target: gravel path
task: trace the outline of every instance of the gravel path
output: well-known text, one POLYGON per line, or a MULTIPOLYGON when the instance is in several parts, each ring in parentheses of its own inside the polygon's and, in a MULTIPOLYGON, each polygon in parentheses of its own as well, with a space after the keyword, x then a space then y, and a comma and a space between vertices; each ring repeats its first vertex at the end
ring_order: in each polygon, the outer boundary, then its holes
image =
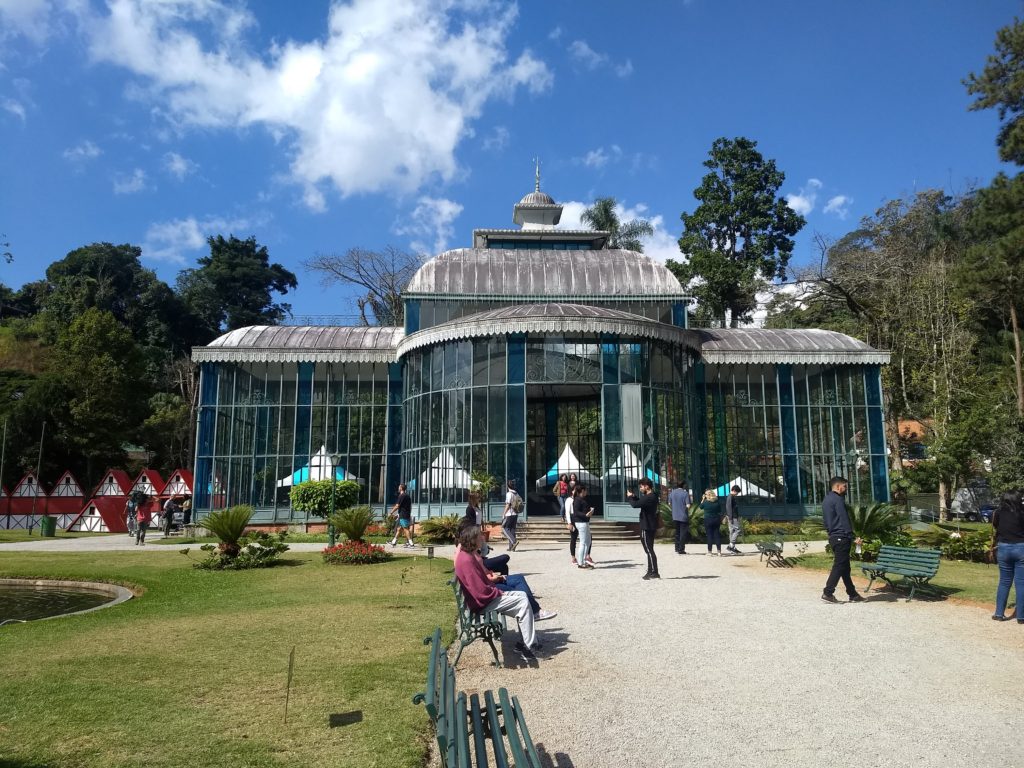
POLYGON ((860 604, 828 605, 819 599, 824 574, 764 568, 755 555, 717 558, 701 554, 675 555, 669 546, 659 546, 661 581, 645 582, 640 544, 598 545, 596 571, 572 569, 562 547, 524 544, 513 556, 513 570, 526 573, 543 606, 560 614, 537 626, 546 645, 537 667, 526 667, 511 648, 519 633, 508 632, 503 647, 507 669, 489 667, 490 651, 479 641, 465 650, 457 672, 459 687, 466 690, 506 687, 521 700, 532 735, 552 766, 586 768, 699 764, 710 761, 717 766, 854 766, 858 768, 910 766, 1021 766, 1021 704, 1024 691, 1024 625, 992 622, 985 608, 922 600, 908 604, 884 592, 860 604))

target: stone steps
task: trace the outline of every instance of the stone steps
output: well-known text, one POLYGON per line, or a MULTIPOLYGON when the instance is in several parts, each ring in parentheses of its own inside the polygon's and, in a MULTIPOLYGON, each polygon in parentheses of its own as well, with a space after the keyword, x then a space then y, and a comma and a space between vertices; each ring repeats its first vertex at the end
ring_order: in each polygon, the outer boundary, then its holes
MULTIPOLYGON (((570 535, 562 521, 558 517, 532 517, 527 523, 520 523, 517 527, 517 535, 522 541, 568 543, 570 535)), ((591 530, 593 541, 635 541, 639 539, 638 533, 629 529, 626 524, 598 519, 591 522, 591 530)))

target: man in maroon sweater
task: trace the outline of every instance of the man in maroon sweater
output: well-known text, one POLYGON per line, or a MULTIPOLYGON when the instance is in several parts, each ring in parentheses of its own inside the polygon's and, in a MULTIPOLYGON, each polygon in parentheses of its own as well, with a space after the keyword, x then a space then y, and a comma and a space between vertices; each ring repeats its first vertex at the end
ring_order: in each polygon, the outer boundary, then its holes
POLYGON ((459 548, 455 557, 455 574, 463 589, 468 607, 475 612, 491 610, 517 618, 522 641, 516 644, 516 648, 526 661, 537 659, 533 652, 541 647, 536 640, 533 611, 526 593, 517 591, 502 592, 495 587, 487 577, 487 572, 476 552, 480 548, 482 536, 480 528, 476 526, 467 526, 459 536, 459 548))

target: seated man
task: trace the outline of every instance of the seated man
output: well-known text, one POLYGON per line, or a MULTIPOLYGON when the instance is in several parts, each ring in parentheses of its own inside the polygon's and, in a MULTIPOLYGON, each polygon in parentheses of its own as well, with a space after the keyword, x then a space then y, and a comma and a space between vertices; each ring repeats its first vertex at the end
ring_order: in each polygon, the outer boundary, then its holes
POLYGON ((463 589, 468 607, 475 612, 491 610, 516 618, 522 639, 515 647, 526 662, 536 658, 533 652, 541 647, 536 638, 534 624, 534 611, 529 598, 525 592, 511 590, 503 592, 494 585, 477 551, 482 542, 482 534, 479 527, 467 526, 459 536, 459 547, 455 556, 455 574, 463 589))

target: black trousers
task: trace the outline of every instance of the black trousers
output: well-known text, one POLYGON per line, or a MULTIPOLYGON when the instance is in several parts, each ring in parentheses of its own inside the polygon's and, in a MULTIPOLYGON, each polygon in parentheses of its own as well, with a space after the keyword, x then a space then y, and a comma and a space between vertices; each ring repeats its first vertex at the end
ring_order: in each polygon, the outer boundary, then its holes
POLYGON ((849 596, 857 594, 856 588, 852 580, 851 573, 850 555, 852 542, 852 538, 848 536, 837 536, 829 535, 829 542, 833 550, 834 558, 833 564, 824 589, 824 594, 833 595, 841 578, 849 596))
POLYGON ((483 557, 482 561, 486 569, 500 573, 506 576, 510 573, 508 565, 510 558, 508 554, 503 554, 490 557, 483 557))
POLYGON ((685 547, 688 540, 689 526, 688 522, 674 521, 675 527, 675 551, 678 553, 685 553, 685 547))
POLYGON ((648 573, 658 573, 658 569, 657 558, 654 551, 654 544, 655 532, 650 530, 640 529, 640 536, 642 545, 647 558, 648 573))
POLYGON ((571 557, 575 558, 577 545, 579 535, 578 530, 574 524, 571 528, 570 537, 570 553, 571 557))

